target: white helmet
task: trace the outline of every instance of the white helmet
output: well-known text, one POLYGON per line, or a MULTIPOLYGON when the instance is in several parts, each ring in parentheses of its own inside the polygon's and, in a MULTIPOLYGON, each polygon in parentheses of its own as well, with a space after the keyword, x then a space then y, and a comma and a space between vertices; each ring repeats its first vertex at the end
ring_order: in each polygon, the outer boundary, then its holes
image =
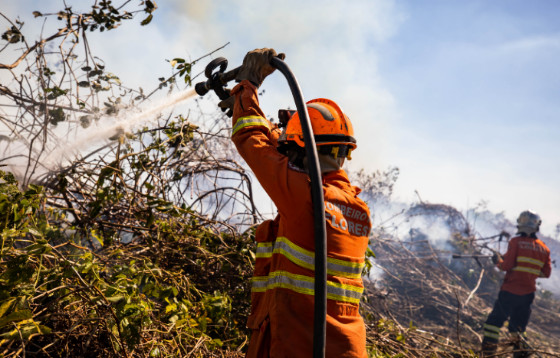
POLYGON ((534 233, 539 231, 540 224, 542 223, 540 216, 535 213, 531 211, 527 210, 527 211, 522 212, 519 216, 517 220, 517 224, 518 231, 530 235, 534 233))

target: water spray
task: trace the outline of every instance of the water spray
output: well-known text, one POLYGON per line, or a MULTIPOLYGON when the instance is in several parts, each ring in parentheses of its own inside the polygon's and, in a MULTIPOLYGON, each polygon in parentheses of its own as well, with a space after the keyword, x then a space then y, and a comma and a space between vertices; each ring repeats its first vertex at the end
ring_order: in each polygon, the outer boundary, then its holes
POLYGON ((45 157, 42 161, 47 168, 53 169, 63 160, 73 160, 72 156, 91 145, 100 141, 107 140, 116 140, 126 135, 130 134, 141 125, 145 125, 154 122, 158 119, 158 115, 167 109, 171 108, 184 101, 196 96, 196 91, 192 89, 188 89, 167 97, 142 110, 127 111, 118 115, 116 123, 106 123, 107 119, 100 121, 98 127, 91 130, 87 130, 73 141, 59 146, 45 157))

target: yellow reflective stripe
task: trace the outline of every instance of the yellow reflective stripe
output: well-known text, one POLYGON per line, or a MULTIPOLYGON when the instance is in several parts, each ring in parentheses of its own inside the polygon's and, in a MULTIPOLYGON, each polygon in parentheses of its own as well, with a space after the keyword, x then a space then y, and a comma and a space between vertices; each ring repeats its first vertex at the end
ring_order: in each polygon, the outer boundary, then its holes
MULTIPOLYGON (((314 270, 315 260, 315 254, 314 253, 295 244, 285 237, 278 237, 274 245, 274 253, 283 255, 296 264, 307 269, 314 270)), ((334 276, 338 276, 348 278, 360 278, 363 268, 365 264, 350 262, 338 259, 331 258, 327 258, 327 273, 334 276)))
POLYGON ((487 331, 484 331, 484 336, 487 337, 492 338, 498 340, 499 340, 499 333, 495 333, 487 331))
POLYGON ((516 260, 518 261, 516 262, 521 262, 533 264, 539 266, 541 269, 544 265, 544 262, 541 261, 533 258, 522 256, 518 256, 516 260))
POLYGON ((273 252, 273 243, 271 242, 264 242, 262 243, 257 243, 256 256, 256 258, 268 258, 272 256, 273 252))
POLYGON ((361 263, 357 263, 331 258, 327 258, 327 273, 337 276, 342 276, 350 278, 357 278, 361 277, 361 274, 365 265, 365 264, 361 263), (337 266, 342 266, 346 271, 342 271, 336 270, 337 266), (339 274, 337 274, 330 272, 335 272, 339 274))
POLYGON ((518 271, 530 273, 535 275, 540 276, 541 271, 536 269, 521 266, 517 266, 513 268, 513 271, 518 271))
POLYGON ((292 274, 285 271, 274 271, 276 272, 271 272, 269 276, 252 277, 252 292, 263 292, 275 288, 286 288, 302 294, 314 295, 314 284, 313 279, 303 275, 292 274))
POLYGON ((484 329, 487 330, 499 333, 501 329, 502 328, 492 325, 484 323, 484 329))
POLYGON ((260 116, 245 116, 247 117, 242 117, 238 118, 238 119, 232 130, 232 136, 240 130, 246 127, 251 126, 265 126, 266 128, 270 128, 267 120, 260 116))
MULTIPOLYGON (((296 292, 309 295, 314 295, 314 278, 303 275, 293 274, 286 271, 274 271, 268 276, 260 276, 252 278, 252 292, 264 292, 271 289, 278 288, 282 288, 289 289, 296 292)), ((358 304, 363 292, 363 288, 339 283, 335 282, 327 281, 327 298, 333 300, 358 304)))
POLYGON ((500 327, 484 323, 486 324, 483 325, 484 331, 484 336, 487 337, 497 340, 499 340, 499 336, 501 328, 500 327))

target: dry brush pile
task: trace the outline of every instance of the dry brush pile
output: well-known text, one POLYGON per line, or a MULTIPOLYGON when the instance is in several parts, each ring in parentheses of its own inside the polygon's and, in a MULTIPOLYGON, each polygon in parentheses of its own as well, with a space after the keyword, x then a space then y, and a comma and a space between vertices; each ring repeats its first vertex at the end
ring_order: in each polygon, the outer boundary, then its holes
POLYGON ((0 280, 0 346, 3 356, 124 356, 237 356, 247 340, 244 322, 248 314, 253 242, 250 227, 257 214, 253 209, 244 171, 231 159, 200 156, 201 144, 207 136, 185 122, 169 122, 157 129, 144 132, 148 137, 115 144, 112 152, 95 160, 75 162, 64 171, 43 179, 44 186, 30 185, 22 191, 12 175, 2 172, 0 182, 0 221, 2 237, 0 280), (240 226, 249 229, 241 233, 240 226), (108 164, 104 158, 113 158, 108 164))
POLYGON ((178 77, 190 84, 193 61, 189 63, 180 58, 173 59, 173 75, 159 78, 158 87, 150 93, 126 87, 95 53, 88 40, 92 33, 109 32, 140 15, 142 25, 148 25, 157 6, 151 1, 102 1, 92 0, 84 12, 61 3, 62 10, 54 13, 34 12, 35 17, 44 21, 44 32, 35 41, 25 34, 24 22, 1 14, 1 19, 8 28, 2 35, 0 50, 6 62, 0 65, 4 80, 1 86, 0 121, 9 134, 1 137, 0 180, 0 231, 2 235, 0 258, 0 355, 7 357, 26 356, 142 357, 147 356, 240 356, 247 339, 244 323, 249 305, 248 279, 251 273, 253 244, 251 227, 260 217, 253 204, 252 192, 247 174, 232 155, 222 116, 216 114, 202 118, 209 125, 204 130, 194 125, 188 118, 203 116, 199 111, 184 116, 170 114, 149 119, 157 125, 132 132, 116 131, 109 142, 88 152, 71 151, 64 145, 81 133, 98 130, 100 123, 147 103, 156 92, 178 89, 178 77), (60 155, 70 159, 53 165, 60 155))
MULTIPOLYGON (((448 239, 436 246, 426 229, 411 228, 407 237, 398 237, 383 229, 378 230, 372 241, 372 248, 376 254, 375 263, 381 273, 367 283, 367 294, 366 309, 377 324, 371 326, 371 337, 373 342, 385 341, 384 349, 392 354, 415 357, 436 356, 446 357, 473 356, 479 348, 482 337, 482 326, 496 298, 503 274, 497 271, 488 256, 492 244, 507 237, 506 232, 499 232, 494 236, 482 238, 476 236, 465 218, 455 209, 446 205, 420 203, 407 209, 402 215, 407 218, 399 224, 404 226, 412 218, 420 216, 432 221, 438 221, 450 230, 448 239), (453 253, 466 256, 463 258, 452 258, 453 253)), ((560 317, 558 309, 560 302, 554 299, 549 292, 539 292, 533 306, 533 314, 528 328, 529 340, 535 356, 559 357, 558 332, 560 317)), ((499 355, 511 354, 513 337, 508 338, 507 330, 503 329, 499 355)))

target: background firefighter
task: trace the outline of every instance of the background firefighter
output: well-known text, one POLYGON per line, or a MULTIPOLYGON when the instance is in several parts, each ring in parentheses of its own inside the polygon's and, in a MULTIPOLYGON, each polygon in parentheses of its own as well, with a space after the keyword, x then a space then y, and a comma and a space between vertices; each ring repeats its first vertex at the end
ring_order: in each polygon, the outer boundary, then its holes
MULTIPOLYGON (((233 108, 232 139, 238 150, 278 209, 276 219, 263 222, 256 230, 257 250, 251 297, 251 313, 247 325, 252 331, 247 357, 311 357, 313 348, 314 250, 313 214, 307 163, 298 114, 291 111, 279 111, 284 126, 283 130, 268 121, 259 106, 257 89, 274 69, 269 63, 273 55, 283 59, 283 54, 277 55, 273 49, 261 49, 248 52, 236 79, 240 83, 231 90, 231 98, 219 104, 225 111, 233 108)), ((351 185, 347 175, 341 167, 356 146, 350 121, 335 102, 325 99, 315 99, 307 103, 308 110, 319 154, 325 203, 325 212, 327 224, 327 319, 326 357, 367 357, 365 346, 365 325, 359 313, 359 303, 363 288, 361 276, 371 227, 369 208, 358 196, 360 189, 351 185)))
MULTIPOLYGON (((507 272, 506 274, 493 310, 488 317, 484 325, 484 336, 482 344, 482 351, 485 356, 495 353, 499 339, 499 332, 505 321, 509 319, 508 331, 512 333, 523 336, 530 317, 532 304, 536 289, 536 279, 540 277, 548 278, 551 273, 550 249, 536 236, 542 221, 538 215, 529 211, 523 211, 517 220, 518 236, 511 239, 506 253, 503 258, 496 253, 492 258, 497 267, 507 272)), ((516 357, 523 357, 523 344, 518 338, 514 348, 516 357)))

